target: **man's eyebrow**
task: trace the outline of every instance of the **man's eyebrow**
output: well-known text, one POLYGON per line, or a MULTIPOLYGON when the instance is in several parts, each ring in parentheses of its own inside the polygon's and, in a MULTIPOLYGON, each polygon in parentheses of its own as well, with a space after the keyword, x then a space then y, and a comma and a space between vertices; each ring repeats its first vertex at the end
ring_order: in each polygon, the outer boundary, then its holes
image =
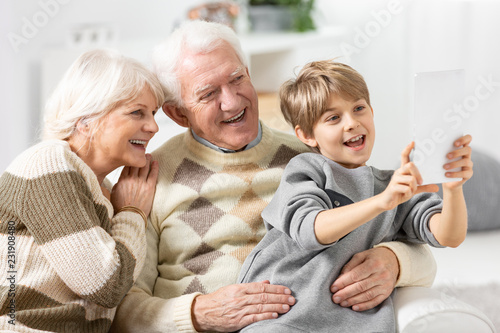
POLYGON ((198 95, 204 92, 213 88, 213 86, 209 84, 208 83, 207 85, 200 87, 196 89, 195 90, 195 95, 198 95))
POLYGON ((243 66, 238 66, 235 70, 235 71, 230 74, 230 77, 236 76, 240 74, 244 68, 243 66))
MULTIPOLYGON (((208 90, 213 89, 213 85, 209 84, 206 85, 195 89, 195 94, 198 95, 203 93, 208 90)), ((238 66, 229 76, 229 78, 231 78, 240 75, 242 71, 246 67, 242 66, 238 66)))

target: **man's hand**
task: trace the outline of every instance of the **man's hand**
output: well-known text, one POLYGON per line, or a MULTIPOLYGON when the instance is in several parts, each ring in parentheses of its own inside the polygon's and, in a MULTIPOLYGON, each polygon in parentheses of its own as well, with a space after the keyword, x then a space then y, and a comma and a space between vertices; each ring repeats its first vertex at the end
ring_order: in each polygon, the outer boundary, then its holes
POLYGON ((255 322, 267 319, 277 318, 279 314, 286 313, 295 302, 295 299, 291 296, 291 292, 287 287, 276 285, 271 285, 269 281, 262 282, 232 285, 224 287, 210 294, 197 296, 193 302, 192 315, 194 327, 198 331, 209 331, 230 332, 238 330, 255 322))
POLYGON ((350 307, 355 311, 364 311, 372 308, 383 302, 392 292, 395 286, 399 272, 399 268, 398 261, 394 253, 388 248, 379 247, 361 252, 355 255, 343 268, 340 275, 332 285, 331 290, 333 294, 332 298, 333 302, 345 307, 350 307))

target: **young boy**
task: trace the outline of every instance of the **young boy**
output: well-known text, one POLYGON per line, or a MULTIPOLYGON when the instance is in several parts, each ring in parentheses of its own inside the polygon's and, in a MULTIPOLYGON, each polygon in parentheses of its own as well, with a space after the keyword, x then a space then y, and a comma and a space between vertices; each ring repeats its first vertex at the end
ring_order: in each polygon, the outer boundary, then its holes
POLYGON ((269 280, 273 283, 288 286, 296 298, 296 303, 288 313, 276 319, 258 322, 247 327, 243 332, 395 332, 396 328, 391 297, 375 308, 365 311, 357 311, 334 303, 328 290, 343 266, 355 253, 368 249, 381 242, 404 240, 436 246, 457 246, 464 240, 467 229, 467 214, 462 186, 472 175, 470 136, 465 136, 454 142, 457 149, 447 155, 450 160, 445 169, 460 168, 460 172, 447 172, 445 176, 463 178, 458 182, 443 183, 443 201, 436 193, 437 185, 418 186, 423 182, 418 170, 409 158, 413 142, 404 149, 401 156, 401 167, 395 171, 383 171, 366 165, 373 147, 375 136, 373 113, 366 84, 362 76, 349 66, 331 61, 317 61, 304 66, 296 79, 286 82, 280 89, 281 108, 286 120, 292 125, 298 138, 317 153, 303 153, 290 161, 285 170, 277 192, 262 214, 269 232, 244 262, 239 281, 246 282, 269 280))

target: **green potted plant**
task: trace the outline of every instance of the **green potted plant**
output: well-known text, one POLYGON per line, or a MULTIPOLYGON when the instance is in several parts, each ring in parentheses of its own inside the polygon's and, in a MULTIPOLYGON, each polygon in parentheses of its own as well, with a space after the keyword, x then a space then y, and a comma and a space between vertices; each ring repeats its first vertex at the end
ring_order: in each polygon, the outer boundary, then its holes
POLYGON ((286 30, 293 30, 302 32, 316 29, 311 15, 314 4, 314 0, 249 0, 249 16, 253 31, 286 30))

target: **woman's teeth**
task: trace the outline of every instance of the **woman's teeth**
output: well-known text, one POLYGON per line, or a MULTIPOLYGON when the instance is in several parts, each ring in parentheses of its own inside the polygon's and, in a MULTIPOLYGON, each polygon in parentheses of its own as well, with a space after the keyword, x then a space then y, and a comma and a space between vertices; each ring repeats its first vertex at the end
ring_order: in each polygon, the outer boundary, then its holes
POLYGON ((223 121, 225 123, 232 123, 240 120, 240 118, 244 115, 245 111, 244 109, 243 111, 242 111, 237 115, 227 120, 223 121))
POLYGON ((129 140, 129 142, 131 142, 133 144, 141 145, 145 145, 147 142, 148 141, 138 140, 129 140))

